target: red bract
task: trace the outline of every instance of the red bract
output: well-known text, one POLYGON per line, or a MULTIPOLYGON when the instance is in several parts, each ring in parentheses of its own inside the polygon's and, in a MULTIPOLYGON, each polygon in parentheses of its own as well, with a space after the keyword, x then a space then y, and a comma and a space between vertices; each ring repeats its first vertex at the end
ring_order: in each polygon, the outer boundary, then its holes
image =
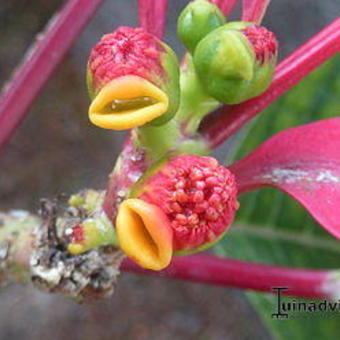
POLYGON ((274 136, 267 141, 245 158, 235 163, 230 168, 236 176, 239 192, 245 192, 263 186, 273 186, 287 193, 302 204, 324 228, 340 239, 340 212, 339 208, 340 196, 340 118, 333 118, 286 130, 274 136))

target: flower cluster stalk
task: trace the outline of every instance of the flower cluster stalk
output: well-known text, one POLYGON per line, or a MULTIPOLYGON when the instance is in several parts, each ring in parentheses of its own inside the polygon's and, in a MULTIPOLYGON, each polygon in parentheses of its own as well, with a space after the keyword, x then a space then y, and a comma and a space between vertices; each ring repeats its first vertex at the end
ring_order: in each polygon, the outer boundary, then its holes
POLYGON ((223 286, 229 286, 242 289, 259 291, 273 293, 272 287, 284 286, 290 288, 284 294, 293 296, 309 298, 336 298, 336 291, 331 291, 327 288, 331 283, 336 271, 310 270, 298 269, 279 267, 247 262, 233 259, 221 258, 213 255, 203 254, 175 257, 169 267, 164 270, 157 272, 144 269, 138 266, 131 261, 127 259, 122 264, 122 270, 160 277, 192 281, 199 283, 213 284, 223 286))

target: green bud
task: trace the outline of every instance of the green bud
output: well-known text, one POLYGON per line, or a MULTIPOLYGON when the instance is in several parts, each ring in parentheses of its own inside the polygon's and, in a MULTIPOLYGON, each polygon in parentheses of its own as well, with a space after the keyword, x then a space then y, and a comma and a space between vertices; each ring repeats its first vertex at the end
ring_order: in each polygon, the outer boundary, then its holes
POLYGON ((211 96, 220 101, 227 104, 236 104, 245 101, 262 93, 269 87, 274 73, 276 63, 277 51, 277 43, 273 33, 262 27, 257 27, 250 23, 240 22, 234 22, 222 26, 213 31, 200 41, 195 51, 193 59, 196 70, 204 88, 211 96))
POLYGON ((218 8, 217 6, 206 0, 196 0, 189 3, 179 16, 177 26, 178 36, 190 52, 193 53, 198 42, 212 31, 225 23, 225 18, 222 12, 218 8))

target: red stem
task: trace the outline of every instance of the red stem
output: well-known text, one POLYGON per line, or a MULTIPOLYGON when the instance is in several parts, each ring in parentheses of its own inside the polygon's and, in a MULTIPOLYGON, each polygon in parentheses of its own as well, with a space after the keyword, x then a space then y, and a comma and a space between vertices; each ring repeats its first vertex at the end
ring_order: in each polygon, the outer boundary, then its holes
POLYGON ((203 126, 201 131, 209 146, 213 148, 219 145, 249 121, 295 85, 312 71, 340 51, 340 18, 338 18, 320 32, 305 43, 279 64, 272 84, 268 90, 261 95, 257 97, 240 104, 230 106, 226 105, 221 108, 217 113, 207 118, 203 126))
POLYGON ((27 114, 27 112, 33 101, 39 93, 44 85, 63 58, 70 47, 103 0, 69 0, 59 13, 58 13, 50 20, 44 33, 40 34, 34 44, 29 50, 13 76, 9 83, 4 89, 0 99, 0 149, 5 145, 27 114))
POLYGON ((126 271, 161 277, 166 277, 209 284, 213 284, 232 287, 273 293, 273 287, 287 287, 288 289, 283 293, 288 295, 311 298, 329 298, 329 294, 322 290, 329 279, 330 271, 296 269, 277 267, 225 258, 204 254, 196 255, 175 257, 168 268, 159 272, 143 269, 128 259, 123 262, 122 269, 126 271))
POLYGON ((211 0, 211 2, 215 4, 215 5, 219 7, 219 9, 223 12, 226 17, 230 14, 233 8, 238 0, 211 0))
POLYGON ((138 0, 138 7, 139 25, 149 32, 155 35, 159 38, 162 39, 164 33, 164 29, 166 18, 166 12, 167 8, 168 0, 138 0))
POLYGON ((269 4, 270 0, 243 0, 242 3, 242 19, 240 20, 244 21, 253 22, 259 25, 261 22, 264 15, 269 4))

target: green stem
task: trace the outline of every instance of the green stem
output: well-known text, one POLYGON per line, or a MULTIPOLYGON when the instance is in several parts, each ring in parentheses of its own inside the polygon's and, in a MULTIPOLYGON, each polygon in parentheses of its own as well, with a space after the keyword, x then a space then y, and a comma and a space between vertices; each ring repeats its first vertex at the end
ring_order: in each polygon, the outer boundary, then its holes
POLYGON ((147 159, 158 160, 164 156, 164 155, 177 149, 177 146, 182 137, 179 124, 176 120, 173 119, 163 125, 159 126, 146 125, 133 130, 132 137, 133 142, 136 146, 144 149, 146 153, 147 159))
POLYGON ((156 126, 149 124, 136 128, 132 132, 132 141, 135 146, 145 152, 148 167, 169 154, 188 154, 207 155, 210 151, 204 140, 199 138, 197 131, 202 120, 205 116, 219 107, 220 103, 211 97, 204 91, 195 71, 191 55, 187 54, 181 70, 180 80, 181 92, 180 106, 176 114, 175 118, 160 126, 156 126))
POLYGON ((175 118, 185 126, 184 131, 185 135, 194 135, 197 131, 200 123, 205 116, 219 107, 220 103, 205 92, 197 75, 194 66, 191 55, 187 53, 184 66, 181 70, 180 80, 181 94, 181 99, 180 106, 175 118))
POLYGON ((184 154, 207 155, 210 151, 203 139, 197 138, 197 136, 191 137, 186 136, 181 129, 181 127, 177 119, 174 119, 161 126, 143 126, 134 130, 132 134, 132 138, 133 142, 137 147, 145 150, 148 163, 152 164, 169 155, 178 154, 184 154))

